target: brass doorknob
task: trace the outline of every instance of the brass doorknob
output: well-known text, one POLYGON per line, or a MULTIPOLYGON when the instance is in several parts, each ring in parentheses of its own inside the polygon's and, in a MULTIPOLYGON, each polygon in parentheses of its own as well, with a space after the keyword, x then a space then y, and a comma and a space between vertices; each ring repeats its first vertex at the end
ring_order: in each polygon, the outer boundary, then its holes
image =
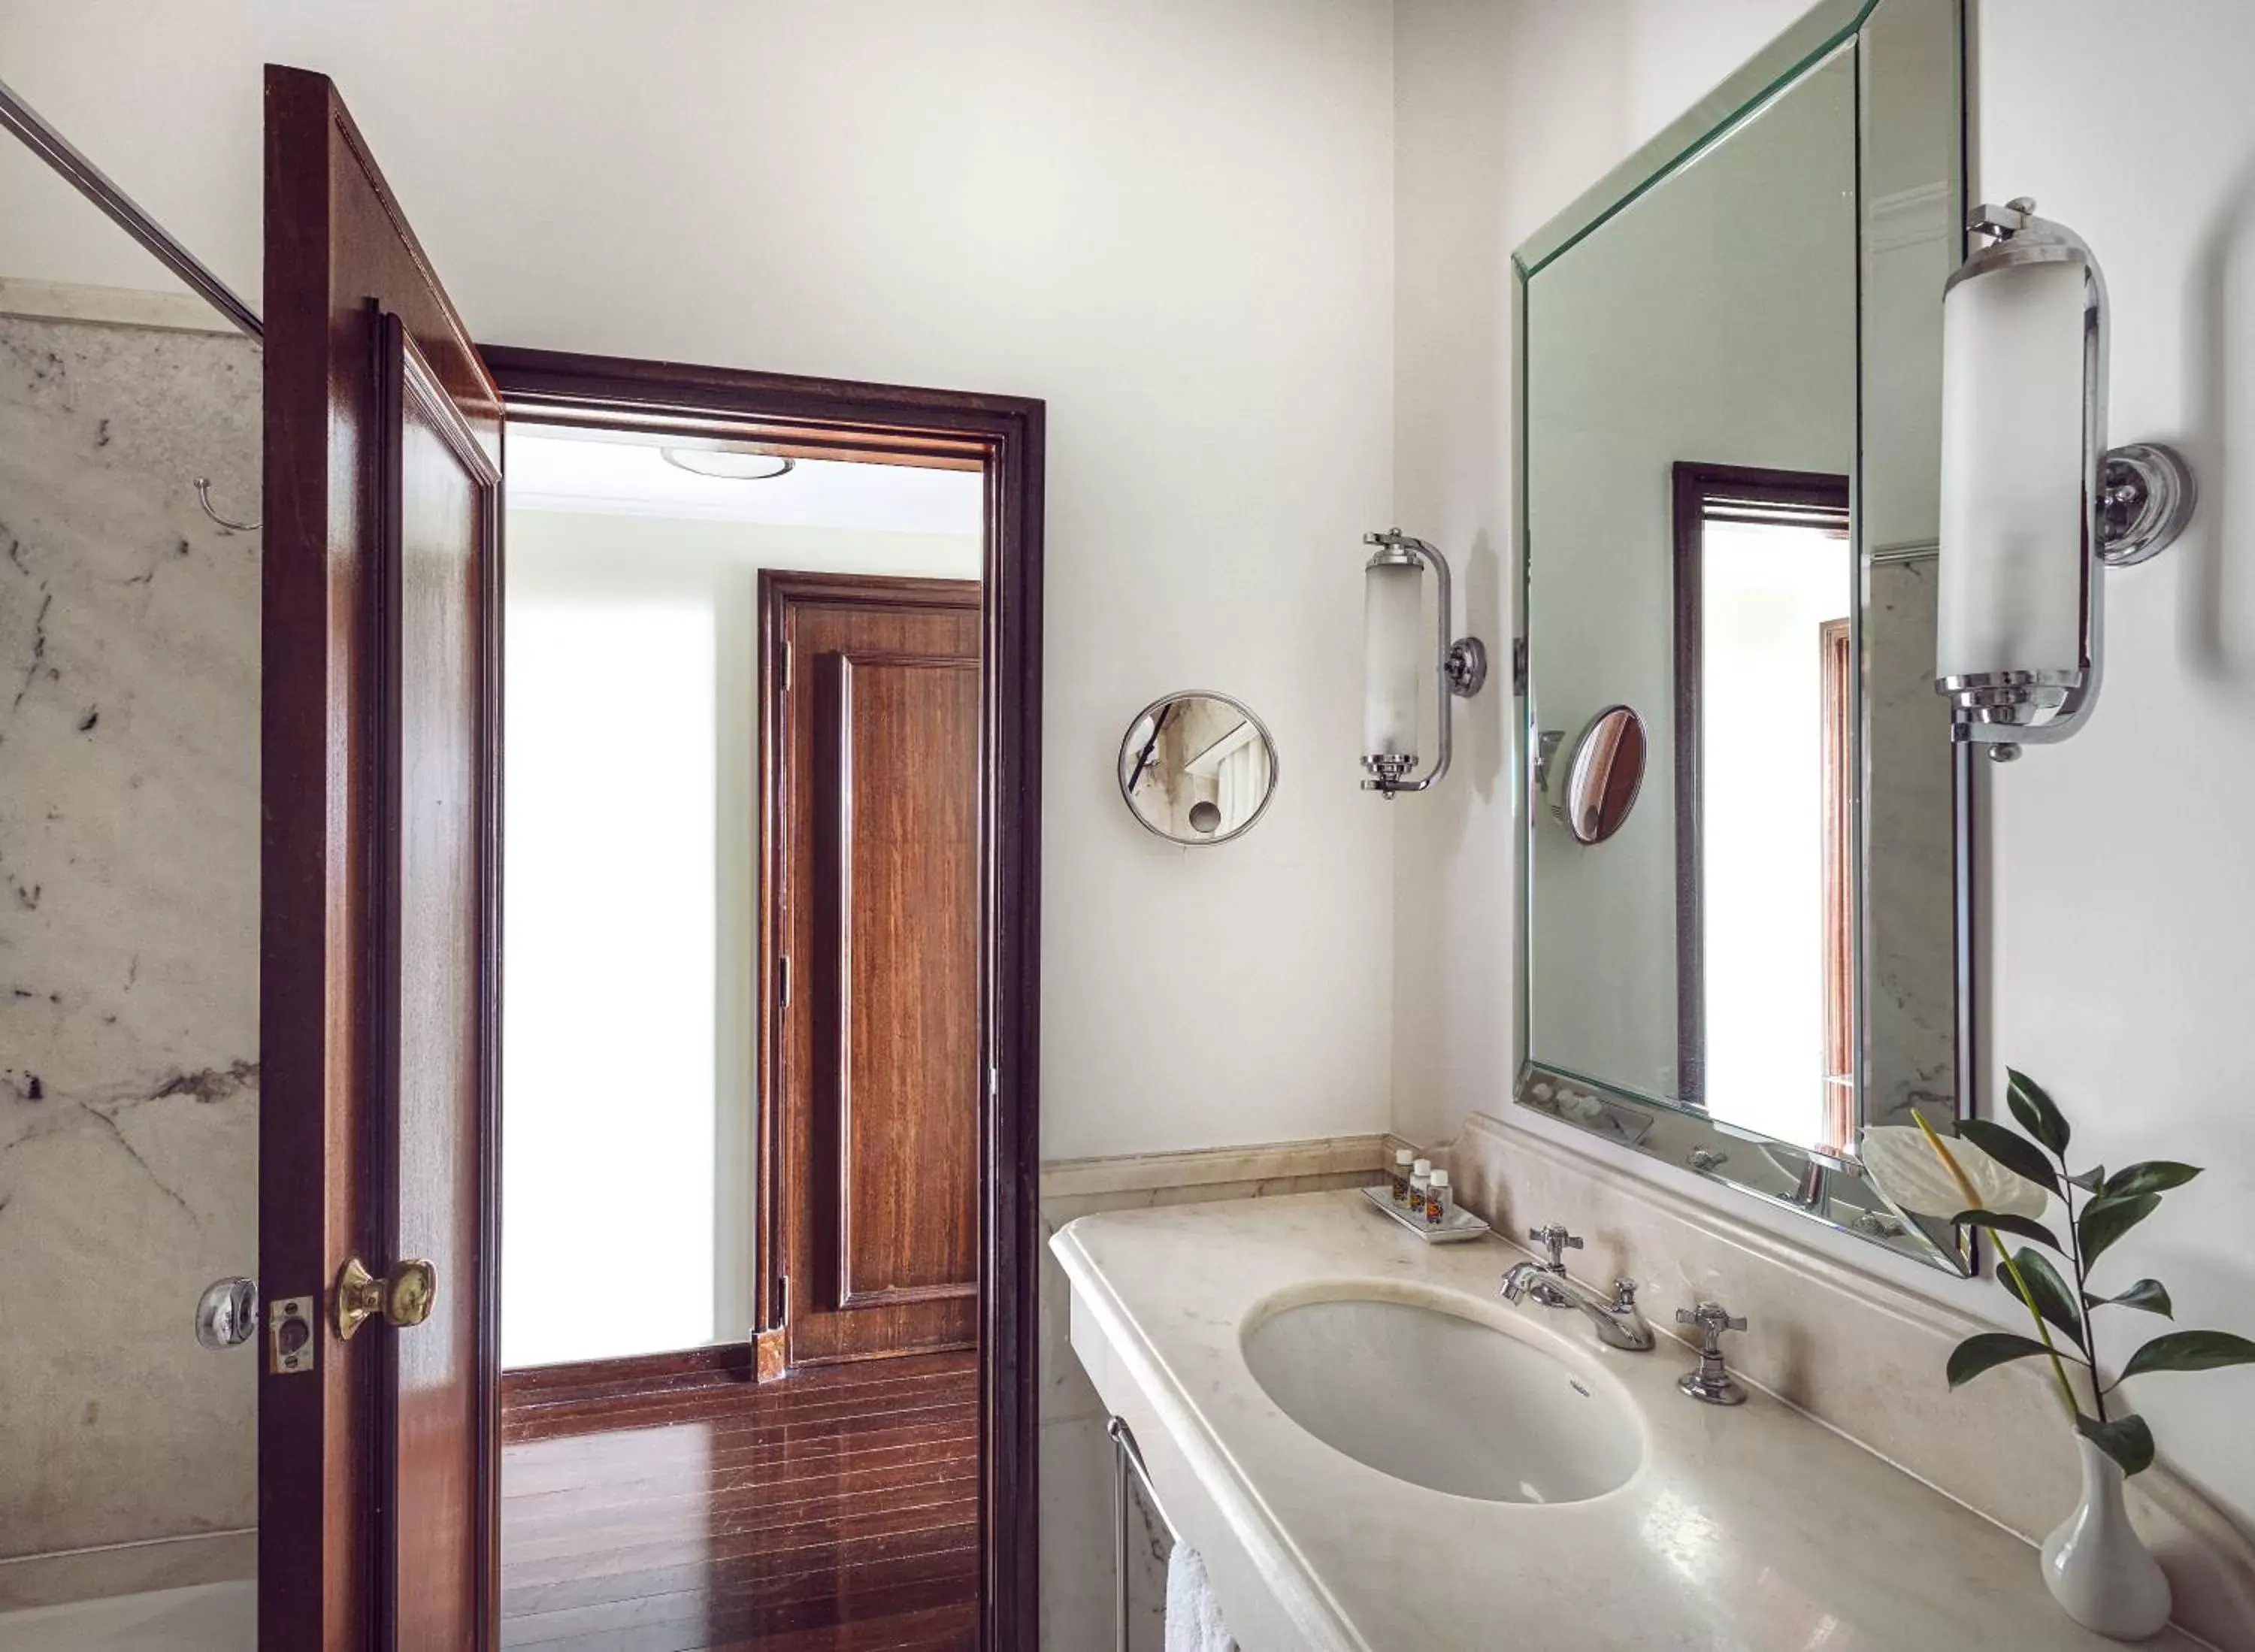
POLYGON ((393 1325, 404 1328, 422 1324, 429 1318, 438 1290, 435 1264, 425 1259, 406 1259, 394 1265, 386 1277, 377 1278, 355 1255, 341 1269, 334 1295, 334 1318, 339 1337, 349 1340, 366 1320, 379 1317, 393 1325))

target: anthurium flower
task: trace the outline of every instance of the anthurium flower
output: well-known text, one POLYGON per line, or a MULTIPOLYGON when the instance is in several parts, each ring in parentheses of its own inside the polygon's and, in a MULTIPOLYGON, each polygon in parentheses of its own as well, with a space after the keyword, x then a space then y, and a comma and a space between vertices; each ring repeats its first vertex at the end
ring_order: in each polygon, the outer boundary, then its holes
POLYGON ((1888 1199, 1904 1212, 1948 1220, 1971 1207, 2011 1216, 2039 1217, 2045 1212, 2048 1197, 2045 1191, 1961 1137, 1949 1142, 1949 1152, 1977 1197, 1971 1203, 1930 1145, 1925 1133, 1915 1126, 1874 1126, 1865 1130, 1861 1139, 1862 1164, 1888 1199))

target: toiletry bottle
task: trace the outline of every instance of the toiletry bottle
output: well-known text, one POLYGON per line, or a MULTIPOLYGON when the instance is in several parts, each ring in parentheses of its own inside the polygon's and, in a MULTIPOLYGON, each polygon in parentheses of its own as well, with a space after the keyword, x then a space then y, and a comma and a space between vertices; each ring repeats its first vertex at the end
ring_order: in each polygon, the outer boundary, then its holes
POLYGON ((1391 1197, 1395 1205, 1406 1206, 1409 1194, 1409 1181, 1415 1155, 1410 1149, 1400 1149, 1395 1153, 1391 1176, 1391 1197))
POLYGON ((1430 1161, 1418 1157, 1413 1163, 1408 1183, 1408 1213, 1414 1217, 1421 1216, 1426 1199, 1430 1171, 1430 1161))
POLYGON ((1453 1213, 1449 1173, 1444 1170, 1435 1170, 1430 1174, 1423 1211, 1424 1220, 1429 1227, 1441 1227, 1453 1213))

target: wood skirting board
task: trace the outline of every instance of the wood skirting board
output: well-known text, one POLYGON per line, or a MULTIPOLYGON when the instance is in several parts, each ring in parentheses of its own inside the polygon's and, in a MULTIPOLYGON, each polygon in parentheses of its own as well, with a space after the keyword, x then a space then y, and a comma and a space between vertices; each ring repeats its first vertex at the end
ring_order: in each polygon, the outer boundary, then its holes
POLYGON ((752 1381, 755 1374, 755 1351, 750 1342, 736 1342, 657 1353, 504 1369, 500 1381, 503 1408, 517 1409, 690 1387, 752 1381))
MULTIPOLYGON (((1942 1376, 1948 1353, 1961 1339, 1993 1325, 1837 1258, 1802 1248, 1676 1190, 1493 1117, 1474 1114, 1444 1155, 1460 1201, 1507 1236, 1535 1224, 1561 1221, 1586 1241, 1572 1271, 1586 1280, 1640 1279, 1648 1318, 1672 1335, 1675 1308, 1711 1297, 1752 1323, 1729 1346, 1732 1372, 2031 1543, 2038 1542, 2076 1506, 2078 1467, 2055 1395, 2034 1364, 2001 1368, 1953 1393, 1942 1376)), ((2255 1542, 2190 1484, 2158 1465, 2130 1483, 2132 1516, 2175 1586, 2178 1624, 2226 1652, 2255 1652, 2255 1542)), ((2040 1586, 2032 1556, 2025 1586, 2040 1586)))

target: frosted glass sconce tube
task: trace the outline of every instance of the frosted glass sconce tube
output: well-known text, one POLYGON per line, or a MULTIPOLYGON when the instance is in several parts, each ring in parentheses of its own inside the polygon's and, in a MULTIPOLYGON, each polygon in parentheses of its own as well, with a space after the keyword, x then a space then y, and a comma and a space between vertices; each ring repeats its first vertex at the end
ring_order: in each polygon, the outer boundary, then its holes
POLYGON ((2022 743, 2057 742, 2083 725, 2097 699, 2102 663, 2104 568, 2141 563, 2170 544, 2190 518, 2196 496, 2191 473, 2174 450, 2154 444, 2106 449, 2107 299, 2103 276, 2089 246, 2070 229, 2035 216, 2032 200, 1976 208, 1969 227, 1992 239, 1952 276, 1944 291, 1936 688, 1950 701, 1954 739, 1983 743, 1999 761, 2018 756, 2022 743))
POLYGON ((1366 534, 1364 543, 1374 548, 1366 565, 1366 673, 1363 764, 1370 776, 1361 785, 1388 798, 1400 792, 1424 791, 1445 775, 1452 756, 1451 699, 1477 694, 1487 672, 1485 647, 1476 637, 1450 638, 1452 601, 1451 573, 1445 557, 1426 542, 1391 531, 1366 534), (1430 671, 1436 684, 1437 749, 1431 770, 1418 776, 1419 683, 1430 671), (1430 568, 1437 579, 1435 632, 1425 632, 1423 610, 1424 572, 1430 568))

